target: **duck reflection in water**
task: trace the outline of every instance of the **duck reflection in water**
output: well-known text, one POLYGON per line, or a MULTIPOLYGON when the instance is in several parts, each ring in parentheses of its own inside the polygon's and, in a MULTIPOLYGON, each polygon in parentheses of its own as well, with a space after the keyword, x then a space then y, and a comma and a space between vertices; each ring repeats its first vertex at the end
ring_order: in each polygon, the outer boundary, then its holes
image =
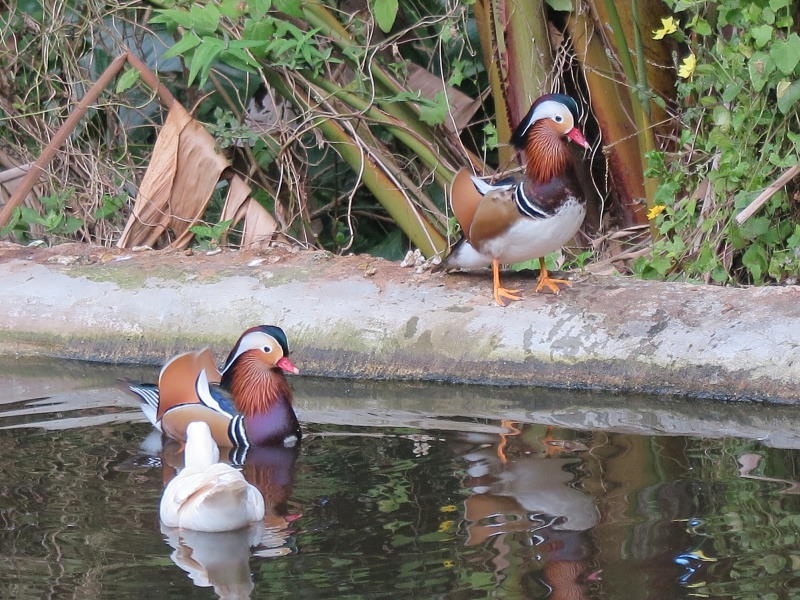
MULTIPOLYGON (((241 467, 246 480, 260 491, 264 499, 265 515, 263 520, 236 531, 216 533, 206 533, 162 526, 162 532, 173 551, 170 557, 176 565, 186 572, 197 587, 213 587, 219 598, 230 599, 249 598, 254 588, 250 565, 251 556, 265 558, 282 556, 295 551, 292 523, 302 515, 288 505, 293 486, 295 463, 300 445, 292 448, 280 447, 255 447, 248 449, 222 449, 222 461, 241 467)), ((183 444, 174 440, 166 440, 161 453, 162 477, 165 485, 184 467, 183 444)))
POLYGON ((462 439, 473 447, 463 455, 468 464, 466 485, 473 493, 464 501, 468 545, 483 545, 493 550, 492 563, 498 583, 512 575, 521 577, 517 584, 525 587, 529 597, 567 598, 574 599, 587 598, 587 585, 599 575, 589 572, 592 550, 587 532, 599 522, 599 512, 591 496, 579 488, 581 459, 574 457, 582 445, 553 442, 551 429, 535 425, 524 425, 520 429, 511 428, 512 435, 504 434, 498 447, 496 435, 468 434, 462 439))

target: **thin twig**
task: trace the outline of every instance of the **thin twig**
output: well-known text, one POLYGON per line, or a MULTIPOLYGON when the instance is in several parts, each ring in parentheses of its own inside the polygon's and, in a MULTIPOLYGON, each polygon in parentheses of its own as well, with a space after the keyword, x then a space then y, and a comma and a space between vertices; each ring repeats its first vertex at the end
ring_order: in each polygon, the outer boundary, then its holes
POLYGON ((765 203, 791 180, 800 173, 800 163, 798 163, 788 169, 771 184, 766 187, 749 205, 736 216, 736 222, 741 225, 749 218, 765 203))

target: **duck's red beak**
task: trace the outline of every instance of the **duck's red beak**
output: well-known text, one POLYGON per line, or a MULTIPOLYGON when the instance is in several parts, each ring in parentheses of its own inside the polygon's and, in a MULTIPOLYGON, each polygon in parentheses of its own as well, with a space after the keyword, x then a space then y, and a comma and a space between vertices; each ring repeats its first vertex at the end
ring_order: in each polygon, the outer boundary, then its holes
POLYGON ((285 372, 293 374, 299 374, 299 370, 288 358, 284 356, 277 361, 276 365, 285 372))
POLYGON ((581 131, 578 128, 574 127, 566 134, 568 138, 577 144, 587 149, 590 147, 585 137, 581 131))

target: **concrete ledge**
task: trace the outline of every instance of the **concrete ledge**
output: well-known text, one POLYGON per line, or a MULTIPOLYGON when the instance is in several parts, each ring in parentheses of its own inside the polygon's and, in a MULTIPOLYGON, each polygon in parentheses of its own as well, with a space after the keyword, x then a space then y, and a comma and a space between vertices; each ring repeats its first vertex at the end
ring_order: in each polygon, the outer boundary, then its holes
MULTIPOLYGON (((159 364, 176 352, 210 344, 221 359, 244 328, 260 323, 276 323, 286 330, 295 360, 307 374, 376 379, 415 379, 503 385, 531 385, 672 393, 737 400, 800 404, 800 286, 742 289, 643 281, 607 276, 586 276, 558 295, 526 293, 526 299, 503 309, 492 303, 490 274, 417 274, 394 263, 366 256, 335 258, 325 253, 272 251, 264 254, 226 251, 216 255, 147 252, 133 253, 71 244, 39 251, 7 244, 0 247, 0 354, 42 355, 101 361, 159 364)), ((535 282, 530 275, 505 274, 504 283, 528 291, 535 282)))

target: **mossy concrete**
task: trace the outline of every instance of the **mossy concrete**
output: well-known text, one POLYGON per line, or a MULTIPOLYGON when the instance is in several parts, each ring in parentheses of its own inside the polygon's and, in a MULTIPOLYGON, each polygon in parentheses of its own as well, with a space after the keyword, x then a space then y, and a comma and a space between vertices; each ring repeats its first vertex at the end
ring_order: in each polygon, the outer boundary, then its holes
POLYGON ((209 344, 222 358, 243 329, 259 323, 279 324, 288 334, 295 362, 308 374, 375 379, 415 379, 503 385, 534 385, 640 391, 791 404, 800 402, 800 288, 795 286, 745 289, 644 281, 611 276, 582 275, 558 296, 529 292, 535 281, 528 274, 504 274, 504 284, 525 289, 525 299, 502 309, 492 303, 490 273, 450 274, 418 273, 383 260, 365 256, 333 257, 325 253, 272 251, 262 254, 226 251, 216 255, 114 251, 75 245, 39 251, 7 245, 0 247, 0 354, 46 355, 96 361, 159 364, 175 353, 209 344))

